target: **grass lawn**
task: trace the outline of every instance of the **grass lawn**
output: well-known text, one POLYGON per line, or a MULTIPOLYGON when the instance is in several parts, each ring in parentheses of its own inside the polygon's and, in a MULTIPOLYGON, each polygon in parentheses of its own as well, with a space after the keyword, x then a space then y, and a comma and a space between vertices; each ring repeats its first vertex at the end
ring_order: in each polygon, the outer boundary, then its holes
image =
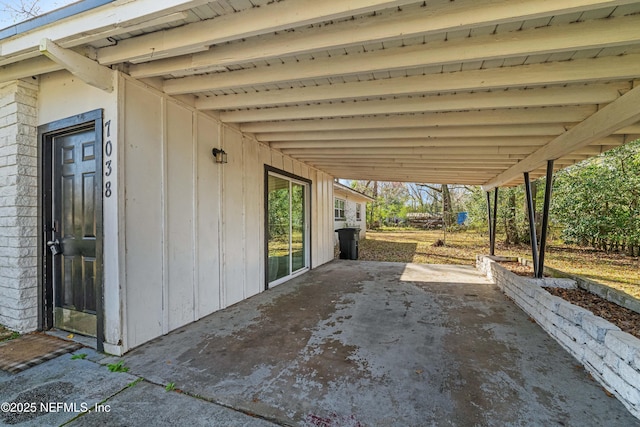
MULTIPOLYGON (((442 230, 391 229, 380 231, 367 231, 367 239, 359 243, 359 258, 364 260, 444 264, 462 264, 475 265, 475 255, 488 253, 489 243, 487 235, 469 231, 446 233, 446 241, 442 230), (441 246, 432 245, 438 240, 445 240, 445 245, 441 246)), ((545 265, 566 272, 583 276, 620 290, 640 299, 640 258, 629 257, 622 254, 608 254, 604 252, 582 247, 564 245, 554 241, 547 246, 545 265)), ((495 254, 506 256, 519 256, 531 259, 531 251, 528 245, 506 246, 500 242, 505 239, 499 235, 495 254)))
POLYGON ((14 332, 7 329, 4 326, 0 325, 0 342, 16 338, 20 335, 16 332, 14 332))

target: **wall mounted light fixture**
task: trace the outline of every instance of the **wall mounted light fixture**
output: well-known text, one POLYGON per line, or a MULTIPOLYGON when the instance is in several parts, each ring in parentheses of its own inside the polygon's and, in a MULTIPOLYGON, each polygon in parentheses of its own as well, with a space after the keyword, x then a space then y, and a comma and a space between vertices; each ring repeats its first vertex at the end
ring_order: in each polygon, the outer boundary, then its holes
POLYGON ((212 153, 215 159, 216 163, 218 163, 222 164, 227 163, 227 154, 224 150, 216 148, 213 148, 212 153))

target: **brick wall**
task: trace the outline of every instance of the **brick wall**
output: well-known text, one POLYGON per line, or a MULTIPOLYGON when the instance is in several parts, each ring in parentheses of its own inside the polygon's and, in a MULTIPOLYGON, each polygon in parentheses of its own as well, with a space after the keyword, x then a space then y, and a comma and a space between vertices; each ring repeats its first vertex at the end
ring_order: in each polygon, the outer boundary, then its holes
POLYGON ((37 184, 37 95, 38 91, 37 80, 0 84, 0 323, 11 329, 21 332, 34 331, 37 327, 38 308, 37 295, 37 184))
POLYGON ((572 286, 576 287, 575 280, 555 278, 535 279, 519 276, 501 266, 490 257, 477 256, 476 267, 484 272, 496 285, 531 317, 576 359, 608 390, 615 395, 635 417, 640 418, 640 340, 629 334, 621 331, 618 327, 582 308, 574 305, 563 299, 550 294, 541 286, 554 287, 566 287, 569 282, 574 282, 572 286))

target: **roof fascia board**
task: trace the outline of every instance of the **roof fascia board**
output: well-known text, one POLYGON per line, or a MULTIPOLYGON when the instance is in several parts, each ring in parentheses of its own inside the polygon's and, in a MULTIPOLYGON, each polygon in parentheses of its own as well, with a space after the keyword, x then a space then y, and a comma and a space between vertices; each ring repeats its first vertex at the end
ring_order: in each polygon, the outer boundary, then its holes
POLYGON ((376 200, 371 197, 350 188, 338 182, 334 182, 334 191, 338 191, 356 196, 367 201, 372 202, 376 200))
POLYGON ((79 14, 115 1, 116 0, 83 0, 35 17, 0 30, 0 40, 15 36, 55 22, 61 20, 68 18, 74 15, 79 14))
MULTIPOLYGON (((41 39, 46 38, 56 41, 80 36, 87 33, 112 28, 135 25, 140 22, 155 18, 159 14, 168 14, 192 8, 208 2, 205 0, 145 0, 127 1, 117 0, 106 3, 102 6, 87 10, 80 14, 66 17, 51 23, 47 21, 27 32, 23 32, 4 40, 0 48, 0 58, 15 55, 27 51, 38 50, 41 39)), ((66 43, 64 47, 73 47, 66 43)))

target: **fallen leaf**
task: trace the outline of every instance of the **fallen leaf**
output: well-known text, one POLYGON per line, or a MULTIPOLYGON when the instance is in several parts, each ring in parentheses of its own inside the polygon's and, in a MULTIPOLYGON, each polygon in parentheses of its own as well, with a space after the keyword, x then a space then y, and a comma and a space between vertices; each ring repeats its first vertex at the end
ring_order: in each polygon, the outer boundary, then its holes
POLYGON ((67 338, 70 339, 74 338, 74 334, 71 334, 67 335, 67 338))

